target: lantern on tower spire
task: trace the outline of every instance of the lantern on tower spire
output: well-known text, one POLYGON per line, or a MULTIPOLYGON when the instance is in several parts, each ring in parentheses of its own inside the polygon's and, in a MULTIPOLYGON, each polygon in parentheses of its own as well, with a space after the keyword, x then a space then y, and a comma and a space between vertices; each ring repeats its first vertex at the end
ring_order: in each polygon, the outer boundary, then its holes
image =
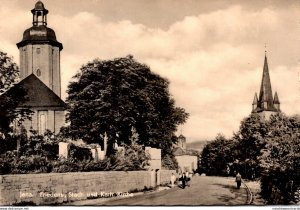
POLYGON ((48 11, 49 10, 45 9, 44 4, 40 1, 38 1, 35 5, 34 9, 31 10, 31 12, 33 15, 33 26, 47 25, 47 17, 48 11))

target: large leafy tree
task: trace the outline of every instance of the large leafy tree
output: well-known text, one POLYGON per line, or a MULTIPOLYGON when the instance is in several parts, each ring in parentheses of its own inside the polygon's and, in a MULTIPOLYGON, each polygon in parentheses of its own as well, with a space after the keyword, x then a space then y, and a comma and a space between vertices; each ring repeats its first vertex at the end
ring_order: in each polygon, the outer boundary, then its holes
POLYGON ((261 184, 261 195, 268 204, 287 204, 299 202, 299 193, 300 185, 300 116, 287 116, 283 113, 278 113, 270 116, 269 120, 262 120, 259 115, 253 114, 243 120, 241 123, 239 131, 235 134, 230 144, 221 135, 213 141, 206 145, 202 153, 202 164, 210 174, 220 175, 225 164, 233 160, 234 169, 239 171, 244 178, 251 178, 259 176, 261 184), (232 158, 228 158, 228 154, 232 154, 232 158), (230 148, 230 150, 225 151, 224 148, 230 148))
POLYGON ((29 117, 30 111, 26 109, 16 109, 20 104, 26 100, 26 91, 21 87, 10 89, 18 81, 19 71, 18 66, 13 62, 12 58, 5 53, 0 51, 0 133, 6 136, 11 130, 11 126, 10 128, 11 123, 15 121, 19 124, 25 119, 29 117))
POLYGON ((268 133, 268 127, 266 121, 261 120, 260 116, 255 114, 251 114, 250 116, 244 119, 241 123, 239 131, 235 134, 234 138, 238 140, 239 144, 240 156, 241 160, 250 159, 255 159, 255 161, 260 154, 261 150, 261 149, 264 145, 264 139, 265 137, 268 133))
POLYGON ((292 202, 297 202, 295 195, 300 186, 300 135, 300 116, 295 116, 289 117, 282 114, 272 116, 268 122, 268 126, 269 130, 268 134, 265 138, 265 144, 260 157, 259 155, 260 167, 262 168, 261 189, 261 196, 270 204, 288 204, 292 202))
POLYGON ((297 169, 300 167, 300 141, 300 116, 287 116, 283 113, 278 113, 270 116, 270 120, 263 120, 257 115, 252 115, 244 119, 241 123, 240 129, 234 138, 236 139, 238 151, 237 156, 239 159, 243 169, 244 177, 249 178, 254 168, 255 176, 260 176, 261 182, 261 194, 268 204, 288 204, 292 202, 297 202, 295 195, 300 185, 300 170, 297 169))
POLYGON ((236 142, 234 140, 230 140, 226 139, 224 135, 220 134, 218 134, 215 139, 207 144, 203 149, 201 156, 201 166, 204 171, 210 175, 225 175, 227 167, 234 162, 235 156, 236 156, 234 152, 235 152, 234 147, 236 142))
POLYGON ((149 67, 134 60, 132 56, 128 56, 123 58, 117 58, 113 60, 95 60, 86 64, 81 68, 79 73, 74 76, 75 81, 71 82, 68 87, 68 97, 66 101, 69 106, 68 111, 67 120, 71 124, 63 131, 72 138, 80 138, 89 143, 101 143, 105 132, 108 134, 108 150, 110 151, 114 143, 130 145, 133 127, 139 136, 137 144, 161 148, 164 154, 170 154, 173 141, 175 141, 174 134, 178 126, 186 121, 188 115, 183 108, 175 107, 175 102, 169 92, 169 81, 152 72, 149 67))
POLYGON ((227 168, 227 166, 230 166, 230 173, 236 172, 240 172, 244 178, 253 178, 259 175, 260 171, 259 158, 266 143, 265 139, 269 132, 269 124, 265 121, 261 120, 259 115, 253 114, 242 120, 238 132, 234 133, 233 139, 226 140, 222 135, 218 135, 215 140, 206 145, 206 146, 203 150, 201 160, 202 158, 202 165, 208 173, 216 175, 222 175, 227 168))
POLYGON ((236 143, 235 150, 236 148, 236 158, 238 161, 238 169, 242 176, 246 178, 254 178, 255 176, 259 176, 260 172, 259 162, 259 158, 266 143, 265 139, 269 134, 269 125, 267 121, 261 119, 260 115, 256 114, 252 114, 241 121, 240 127, 238 132, 234 134, 233 138, 236 143))

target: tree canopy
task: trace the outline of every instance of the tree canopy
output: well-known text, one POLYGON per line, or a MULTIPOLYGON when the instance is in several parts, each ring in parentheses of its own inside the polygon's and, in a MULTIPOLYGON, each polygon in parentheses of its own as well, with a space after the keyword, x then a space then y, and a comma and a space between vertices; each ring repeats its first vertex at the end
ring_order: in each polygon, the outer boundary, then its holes
POLYGON ((227 173, 226 170, 229 164, 233 163, 235 159, 236 155, 234 155, 235 149, 234 151, 235 141, 226 139, 224 135, 220 134, 218 134, 215 139, 207 144, 203 149, 201 156, 201 166, 204 171, 209 175, 224 175, 227 173))
POLYGON ((258 157, 261 170, 262 168, 261 189, 262 189, 261 194, 264 199, 270 204, 288 204, 292 202, 298 203, 299 198, 296 198, 296 193, 300 186, 300 134, 300 116, 297 115, 289 117, 281 113, 277 115, 271 116, 270 120, 267 122, 268 126, 268 134, 265 138, 265 143, 264 147, 261 151, 261 155, 258 157))
POLYGON ((10 126, 13 121, 17 121, 19 124, 23 119, 28 118, 30 113, 29 110, 21 109, 16 109, 20 104, 26 100, 26 91, 21 87, 10 89, 18 80, 19 73, 19 69, 16 63, 13 62, 12 58, 5 53, 0 51, 0 133, 4 134, 4 135, 8 134, 11 130, 10 126))
POLYGON ((66 134, 73 138, 79 138, 89 143, 101 143, 105 132, 108 134, 108 149, 111 149, 114 143, 130 145, 130 138, 132 135, 132 128, 134 128, 139 136, 137 144, 161 148, 163 152, 170 153, 172 144, 176 139, 174 136, 177 126, 185 122, 188 116, 184 109, 175 106, 175 102, 169 92, 169 81, 152 72, 149 67, 134 60, 132 56, 122 57, 111 60, 101 60, 97 59, 82 66, 79 73, 74 76, 74 81, 69 84, 68 89, 68 96, 66 100, 68 107, 67 121, 71 124, 63 130, 66 134))
POLYGON ((213 141, 208 143, 203 150, 202 155, 202 166, 208 174, 219 175, 223 175, 223 171, 226 164, 230 165, 232 169, 240 172, 244 178, 254 178, 259 177, 261 184, 261 195, 268 204, 287 204, 299 201, 299 198, 296 198, 296 193, 300 186, 300 116, 287 116, 283 113, 278 113, 270 116, 270 120, 262 120, 259 115, 253 114, 242 120, 239 131, 234 136, 231 140, 227 140, 223 137, 219 136, 213 141))

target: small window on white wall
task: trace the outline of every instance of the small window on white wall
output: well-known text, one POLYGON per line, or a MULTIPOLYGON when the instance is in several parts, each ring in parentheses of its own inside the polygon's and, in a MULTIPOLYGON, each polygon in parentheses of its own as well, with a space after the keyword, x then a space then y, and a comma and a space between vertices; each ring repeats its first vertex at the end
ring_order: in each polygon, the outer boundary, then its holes
POLYGON ((37 48, 36 50, 37 54, 40 54, 40 48, 37 48))
POLYGON ((38 118, 39 126, 39 134, 42 134, 40 135, 44 134, 47 128, 47 111, 40 111, 39 114, 39 120, 38 118))

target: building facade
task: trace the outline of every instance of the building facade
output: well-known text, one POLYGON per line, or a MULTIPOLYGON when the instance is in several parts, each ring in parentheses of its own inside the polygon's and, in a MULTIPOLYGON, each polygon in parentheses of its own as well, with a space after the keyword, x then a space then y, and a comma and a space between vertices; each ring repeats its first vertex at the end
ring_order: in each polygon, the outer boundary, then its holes
POLYGON ((186 137, 184 137, 181 133, 178 138, 178 139, 177 143, 173 145, 173 149, 172 151, 178 164, 179 171, 180 173, 184 172, 188 172, 192 173, 196 171, 198 167, 198 152, 195 150, 191 149, 187 149, 186 142, 186 137))
POLYGON ((188 151, 183 149, 179 147, 173 149, 173 153, 178 164, 179 171, 180 173, 187 172, 194 173, 198 168, 198 159, 199 159, 196 151, 192 151, 190 150, 188 151))
POLYGON ((267 56, 265 55, 264 63, 263 72, 260 90, 259 96, 258 98, 257 93, 255 93, 254 98, 252 105, 252 113, 254 114, 258 114, 260 115, 262 119, 264 119, 268 120, 271 115, 280 112, 280 103, 279 98, 277 93, 276 91, 273 98, 273 96, 270 77, 268 65, 267 56))

